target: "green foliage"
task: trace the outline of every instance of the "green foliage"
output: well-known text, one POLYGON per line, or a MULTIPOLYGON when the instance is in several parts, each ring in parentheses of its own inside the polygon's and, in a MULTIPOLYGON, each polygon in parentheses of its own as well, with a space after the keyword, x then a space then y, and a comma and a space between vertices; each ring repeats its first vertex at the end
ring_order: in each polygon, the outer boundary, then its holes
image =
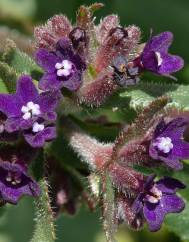
POLYGON ((14 68, 17 73, 22 74, 28 74, 35 78, 38 73, 38 78, 42 71, 41 69, 34 61, 30 56, 23 52, 18 49, 15 44, 12 40, 7 40, 5 50, 2 57, 2 61, 6 62, 9 65, 13 68, 14 68))
POLYGON ((181 214, 177 215, 178 214, 169 214, 166 219, 165 222, 165 223, 167 226, 167 228, 175 233, 184 241, 188 241, 189 239, 189 229, 188 231, 189 223, 188 219, 189 217, 189 203, 187 202, 186 201, 186 206, 184 210, 181 214))
POLYGON ((10 93, 14 92, 16 87, 17 74, 15 70, 6 63, 2 62, 0 62, 0 76, 1 80, 0 81, 2 80, 7 90, 3 90, 6 91, 8 91, 10 93))
POLYGON ((6 86, 7 91, 10 93, 14 92, 16 88, 16 82, 18 78, 21 74, 26 74, 30 75, 34 78, 32 79, 37 79, 41 76, 41 72, 42 73, 40 68, 34 61, 30 56, 25 53, 20 51, 12 40, 7 40, 6 46, 3 55, 1 56, 0 67, 0 77, 3 81, 5 86, 6 86))
POLYGON ((146 106, 153 100, 159 96, 163 96, 162 95, 171 97, 172 99, 172 104, 177 107, 179 108, 183 108, 188 109, 189 107, 188 97, 189 89, 189 85, 166 84, 165 83, 141 82, 140 84, 134 87, 129 88, 125 91, 120 94, 120 97, 125 98, 130 98, 130 106, 136 110, 140 109, 146 106))

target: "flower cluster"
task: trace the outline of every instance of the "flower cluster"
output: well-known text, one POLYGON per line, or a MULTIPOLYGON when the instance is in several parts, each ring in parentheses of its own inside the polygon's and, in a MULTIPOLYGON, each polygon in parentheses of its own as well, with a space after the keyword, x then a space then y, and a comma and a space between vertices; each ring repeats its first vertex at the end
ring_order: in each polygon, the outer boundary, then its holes
MULTIPOLYGON (((149 71, 158 75, 171 77, 172 73, 180 70, 184 64, 182 58, 168 53, 168 50, 173 39, 173 34, 168 31, 152 37, 144 44, 140 44, 141 30, 135 26, 122 27, 116 15, 107 16, 96 26, 92 15, 99 6, 94 4, 90 7, 82 6, 78 12, 76 25, 72 25, 64 15, 56 15, 49 20, 45 26, 36 27, 34 32, 35 46, 34 60, 42 72, 40 78, 34 81, 29 74, 23 74, 18 77, 15 92, 0 94, 0 141, 4 142, 0 150, 0 202, 16 204, 23 195, 40 196, 40 189, 37 183, 29 174, 29 168, 31 161, 44 150, 44 159, 47 166, 47 174, 51 187, 49 193, 52 199, 51 204, 56 215, 61 211, 66 211, 74 215, 80 197, 89 199, 82 183, 78 183, 72 178, 75 174, 78 178, 89 175, 90 170, 75 164, 71 167, 71 157, 65 155, 65 159, 69 165, 63 163, 56 149, 65 131, 65 137, 72 147, 97 175, 108 174, 115 189, 115 209, 113 213, 117 222, 126 221, 133 229, 140 229, 146 221, 151 232, 159 230, 167 213, 180 213, 184 208, 184 202, 180 196, 176 194, 177 190, 186 188, 183 183, 171 177, 159 177, 155 174, 145 175, 137 170, 136 165, 151 168, 163 167, 177 171, 183 169, 182 160, 189 159, 189 144, 185 138, 185 133, 189 125, 189 119, 183 115, 172 116, 162 111, 167 103, 163 106, 161 100, 157 99, 157 107, 153 105, 143 112, 136 123, 126 127, 114 143, 106 144, 101 143, 80 131, 80 123, 83 128, 90 118, 83 112, 78 116, 79 110, 86 111, 83 104, 98 107, 117 90, 131 86, 137 86, 141 75, 144 71, 149 71), (68 111, 63 114, 62 107, 66 107, 68 111), (76 111, 76 115, 71 109, 73 105, 76 111), (159 111, 152 115, 155 109, 159 111)), ((92 118, 100 124, 111 126, 108 115, 95 120, 97 114, 92 118)), ((93 116, 93 109, 89 115, 93 116)), ((120 120, 118 127, 122 125, 120 120)), ((102 189, 104 188, 102 178, 102 189)))
MULTIPOLYGON (((184 184, 175 178, 165 176, 159 179, 153 174, 148 176, 144 175, 133 168, 133 164, 139 164, 145 167, 155 167, 165 166, 170 169, 177 170, 181 170, 183 166, 180 160, 189 159, 189 143, 184 140, 184 134, 189 126, 189 120, 182 117, 172 118, 161 119, 153 124, 153 128, 147 131, 147 134, 141 139, 137 139, 133 138, 134 141, 129 144, 120 143, 124 136, 123 133, 114 144, 102 144, 90 137, 76 132, 72 137, 71 141, 71 145, 74 149, 90 166, 94 170, 101 172, 106 170, 111 178, 113 186, 116 188, 116 203, 117 211, 115 215, 118 222, 126 221, 131 228, 141 229, 145 221, 148 225, 150 231, 156 231, 160 229, 165 217, 169 213, 179 213, 184 209, 185 204, 182 198, 176 194, 177 190, 186 188, 184 184)), ((128 135, 127 130, 125 135, 128 135)))

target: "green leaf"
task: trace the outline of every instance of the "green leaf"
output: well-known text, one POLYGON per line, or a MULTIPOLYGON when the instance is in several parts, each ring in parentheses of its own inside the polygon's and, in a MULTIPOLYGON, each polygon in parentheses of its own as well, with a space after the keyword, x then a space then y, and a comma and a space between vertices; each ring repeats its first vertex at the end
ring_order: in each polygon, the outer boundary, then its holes
POLYGON ((54 242, 55 240, 55 230, 53 221, 53 217, 48 194, 48 184, 44 177, 40 182, 39 182, 41 190, 41 194, 39 198, 36 199, 35 204, 35 215, 36 213, 35 221, 36 221, 34 233, 32 238, 30 242, 54 242))
POLYGON ((6 210, 6 207, 4 206, 2 207, 0 207, 0 218, 3 216, 6 210))
POLYGON ((11 93, 15 91, 16 87, 17 74, 15 70, 7 64, 3 62, 0 62, 0 77, 2 80, 4 84, 5 85, 8 92, 11 93))
POLYGON ((115 238, 116 226, 115 221, 114 223, 115 217, 115 208, 114 195, 114 191, 111 180, 108 174, 106 173, 105 172, 102 176, 102 184, 103 202, 103 226, 105 233, 107 241, 108 242, 116 242, 115 238))
POLYGON ((165 176, 170 176, 172 175, 172 171, 167 169, 166 167, 161 166, 154 168, 156 167, 152 168, 154 167, 147 167, 138 165, 134 165, 133 168, 137 171, 142 173, 143 174, 149 176, 147 175, 155 174, 160 177, 165 176))
POLYGON ((189 92, 189 85, 166 84, 164 83, 142 82, 137 85, 138 86, 128 88, 128 89, 120 94, 120 97, 125 98, 130 98, 130 106, 136 110, 140 109, 147 105, 152 101, 159 96, 163 96, 162 95, 171 97, 172 99, 172 105, 177 106, 180 108, 189 108, 188 94, 189 92))
POLYGON ((186 186, 186 188, 182 190, 179 191, 179 192, 183 198, 187 200, 189 203, 189 186, 188 188, 189 180, 189 165, 185 164, 184 165, 184 166, 182 170, 178 172, 174 172, 173 175, 173 177, 183 182, 186 186))
POLYGON ((16 48, 16 47, 15 43, 11 40, 7 40, 5 50, 2 57, 2 61, 5 62, 13 68, 17 73, 22 74, 27 74, 31 75, 34 79, 37 78, 39 78, 42 73, 42 71, 41 69, 34 61, 30 56, 16 48))
POLYGON ((186 201, 186 206, 184 211, 182 213, 178 214, 169 214, 166 219, 165 222, 166 225, 168 229, 176 234, 183 240, 189 240, 189 220, 188 222, 189 214, 189 203, 187 202, 186 201))

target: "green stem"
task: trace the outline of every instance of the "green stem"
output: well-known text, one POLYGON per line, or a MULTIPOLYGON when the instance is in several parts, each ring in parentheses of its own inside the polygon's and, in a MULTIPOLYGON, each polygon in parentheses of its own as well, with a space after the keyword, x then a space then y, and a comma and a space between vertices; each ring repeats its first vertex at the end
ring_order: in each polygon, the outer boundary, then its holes
POLYGON ((36 212, 35 219, 36 222, 33 237, 30 242, 54 242, 56 238, 52 211, 50 205, 50 200, 48 194, 48 184, 45 178, 42 178, 39 183, 41 189, 41 193, 40 197, 36 200, 35 204, 35 208, 36 212))

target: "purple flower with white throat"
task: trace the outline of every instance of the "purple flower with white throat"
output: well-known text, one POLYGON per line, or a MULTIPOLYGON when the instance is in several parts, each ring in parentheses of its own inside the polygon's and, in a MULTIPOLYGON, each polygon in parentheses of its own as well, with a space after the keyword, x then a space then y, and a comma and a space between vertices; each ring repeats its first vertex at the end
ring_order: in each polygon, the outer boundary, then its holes
POLYGON ((172 168, 177 170, 182 169, 183 166, 180 160, 187 159, 189 158, 189 143, 185 142, 183 138, 183 134, 189 124, 189 123, 186 119, 182 118, 177 118, 167 123, 163 120, 158 124, 154 132, 154 135, 152 140, 151 141, 149 149, 149 153, 150 155, 153 159, 162 161, 168 166, 172 168))
POLYGON ((42 77, 39 83, 39 88, 43 90, 55 90, 60 89, 64 87, 72 91, 76 90, 80 87, 82 78, 82 73, 86 67, 84 62, 78 54, 75 54, 70 40, 67 38, 63 38, 58 41, 55 52, 50 52, 47 50, 42 48, 37 50, 35 56, 37 63, 44 69, 45 73, 42 77))
POLYGON ((149 227, 150 231, 154 232, 160 229, 166 214, 171 213, 180 213, 184 209, 185 205, 183 200, 178 196, 176 194, 177 189, 184 189, 186 186, 179 181, 173 178, 165 177, 156 182, 154 180, 154 175, 148 177, 144 186, 143 191, 139 193, 133 204, 133 211, 137 214, 143 214, 144 217, 149 227))
POLYGON ((32 81, 31 76, 26 76, 21 76, 17 83, 17 89, 15 94, 0 94, 0 111, 5 114, 7 118, 4 125, 5 130, 10 133, 17 131, 23 131, 23 134, 26 140, 31 146, 36 147, 42 147, 45 142, 55 138, 56 136, 56 132, 54 124, 56 117, 55 109, 58 103, 60 96, 60 91, 46 92, 39 94, 35 86, 32 81))
POLYGON ((150 38, 150 39, 146 44, 140 58, 142 68, 150 71, 160 75, 169 76, 173 73, 178 71, 183 68, 184 64, 184 62, 182 58, 178 56, 169 54, 168 50, 173 40, 173 34, 170 32, 163 32, 156 36, 150 38))
POLYGON ((24 195, 33 196, 39 196, 40 194, 40 190, 38 185, 27 173, 27 171, 25 167, 20 164, 13 163, 5 161, 1 161, 0 164, 0 199, 1 199, 6 202, 14 204, 17 204, 18 200, 24 195))

